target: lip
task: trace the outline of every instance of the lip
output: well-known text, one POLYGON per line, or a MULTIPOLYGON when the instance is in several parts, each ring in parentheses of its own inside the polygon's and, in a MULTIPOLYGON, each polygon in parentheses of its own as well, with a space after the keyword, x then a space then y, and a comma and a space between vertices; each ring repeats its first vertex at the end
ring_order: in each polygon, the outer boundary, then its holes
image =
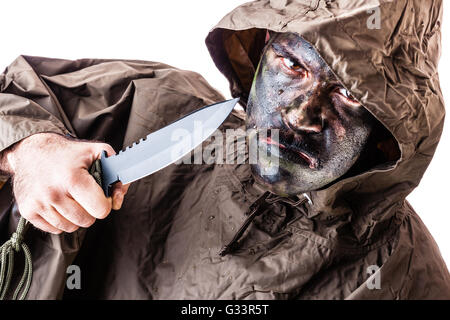
POLYGON ((284 143, 278 142, 274 140, 269 136, 265 138, 260 138, 260 141, 268 145, 273 145, 279 148, 279 153, 281 157, 289 161, 292 161, 300 164, 304 164, 308 165, 312 169, 318 169, 318 162, 317 158, 316 158, 304 151, 295 146, 284 143))

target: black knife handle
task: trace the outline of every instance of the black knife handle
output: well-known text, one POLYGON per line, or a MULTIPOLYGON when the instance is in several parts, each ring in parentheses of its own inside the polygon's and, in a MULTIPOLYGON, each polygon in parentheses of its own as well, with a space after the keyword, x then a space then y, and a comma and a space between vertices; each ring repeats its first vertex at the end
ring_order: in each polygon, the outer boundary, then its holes
POLYGON ((102 176, 101 161, 102 160, 98 159, 94 161, 94 162, 91 166, 88 171, 98 184, 102 187, 102 176))
MULTIPOLYGON (((100 186, 104 192, 105 196, 109 198, 111 191, 109 186, 104 185, 105 181, 103 181, 102 176, 103 176, 101 163, 101 159, 100 158, 96 160, 95 160, 91 166, 88 171, 95 180, 100 186)), ((106 156, 106 150, 101 153, 105 156, 106 156)))

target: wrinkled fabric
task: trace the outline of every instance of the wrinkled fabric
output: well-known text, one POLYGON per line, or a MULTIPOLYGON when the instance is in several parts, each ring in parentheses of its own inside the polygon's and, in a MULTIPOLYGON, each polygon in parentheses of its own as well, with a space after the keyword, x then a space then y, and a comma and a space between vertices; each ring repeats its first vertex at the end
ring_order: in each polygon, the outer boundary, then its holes
POLYGON ((246 101, 264 43, 266 31, 297 33, 313 45, 343 84, 390 132, 398 145, 401 154, 395 162, 381 164, 357 176, 338 181, 328 188, 310 193, 314 205, 308 210, 315 221, 342 220, 346 223, 337 223, 324 237, 344 242, 352 248, 372 248, 371 254, 363 253, 362 260, 350 262, 346 269, 338 263, 332 263, 321 275, 321 290, 333 288, 331 282, 343 283, 333 289, 341 293, 302 293, 299 297, 382 298, 449 298, 449 275, 435 242, 405 198, 418 184, 431 160, 441 135, 445 114, 442 94, 440 90, 437 70, 441 44, 442 1, 332 1, 273 0, 250 2, 239 7, 224 17, 208 35, 206 43, 216 66, 229 79, 232 95, 246 101), (366 286, 352 287, 347 277, 356 278, 357 269, 365 264, 372 254, 377 254, 383 283, 381 290, 369 290, 366 286), (380 15, 380 29, 369 29, 368 20, 378 8, 380 15), (394 228, 392 239, 383 238, 394 228), (354 275, 342 276, 344 270, 354 275), (337 274, 331 272, 335 267, 337 274))
MULTIPOLYGON (((441 1, 280 1, 252 1, 233 10, 209 33, 206 43, 216 66, 229 79, 231 92, 245 105, 267 31, 298 33, 314 46, 345 86, 391 132, 392 140, 380 144, 388 154, 394 144, 401 153, 361 174, 344 178, 323 189, 287 198, 272 195, 243 235, 236 250, 222 258, 218 252, 231 240, 247 217, 249 209, 266 191, 254 181, 248 164, 175 164, 132 184, 121 209, 90 227, 71 234, 49 235, 31 229, 25 239, 31 248, 35 273, 28 299, 78 298, 104 299, 450 299, 450 275, 433 238, 405 198, 419 183, 433 155, 441 134, 445 113, 437 73, 440 48, 441 1), (66 267, 71 264, 79 265, 82 272, 82 290, 65 289, 66 267), (380 30, 367 28, 368 9, 380 7, 381 25, 380 30), (373 289, 367 270, 372 266, 379 266, 380 289, 373 289)), ((79 138, 109 142, 116 151, 197 108, 224 98, 195 73, 152 62, 115 60, 81 60, 73 61, 21 56, 0 77, 0 151, 35 132, 71 133, 79 138)), ((10 184, 0 189, 0 235, 5 241, 16 226, 19 214, 12 199, 10 184)), ((245 114, 234 110, 220 130, 244 128, 245 114)))

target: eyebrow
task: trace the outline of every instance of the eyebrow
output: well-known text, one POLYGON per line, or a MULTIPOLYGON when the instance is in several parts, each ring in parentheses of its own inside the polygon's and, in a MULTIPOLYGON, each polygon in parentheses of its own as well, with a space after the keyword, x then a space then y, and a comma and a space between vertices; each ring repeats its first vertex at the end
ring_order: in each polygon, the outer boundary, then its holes
POLYGON ((303 68, 309 71, 309 67, 308 69, 303 62, 288 48, 280 44, 276 43, 272 43, 271 46, 272 48, 277 54, 290 59, 294 62, 299 65, 303 68))

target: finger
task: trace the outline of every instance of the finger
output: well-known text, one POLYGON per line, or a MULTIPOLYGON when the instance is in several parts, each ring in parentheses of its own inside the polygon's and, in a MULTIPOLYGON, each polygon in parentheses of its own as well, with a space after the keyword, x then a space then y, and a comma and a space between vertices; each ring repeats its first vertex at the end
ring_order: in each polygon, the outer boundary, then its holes
MULTIPOLYGON (((102 143, 90 143, 91 147, 92 147, 91 151, 94 155, 94 161, 97 159, 101 158, 103 151, 105 151, 108 157, 116 154, 115 150, 108 144, 102 143)), ((117 210, 120 209, 121 203, 120 199, 120 195, 116 195, 114 196, 115 191, 117 189, 116 185, 119 185, 116 183, 113 187, 110 197, 107 198, 111 206, 111 209, 117 210), (116 202, 113 201, 113 199, 116 199, 116 202), (120 203, 120 205, 117 204, 120 203)))
POLYGON ((48 223, 57 229, 70 233, 73 232, 78 229, 78 226, 77 226, 69 221, 65 218, 52 206, 49 206, 45 211, 41 212, 40 211, 40 216, 45 219, 48 223))
POLYGON ((92 152, 96 157, 96 159, 100 158, 103 151, 106 151, 108 157, 116 154, 115 150, 109 144, 103 143, 91 143, 92 151, 92 152))
POLYGON ((128 190, 130 184, 124 185, 121 182, 117 182, 113 187, 112 195, 113 203, 112 208, 115 210, 119 210, 121 207, 123 203, 124 197, 128 190))
POLYGON ((60 230, 54 227, 47 222, 38 214, 34 214, 34 215, 27 219, 33 226, 42 231, 54 234, 61 234, 63 230, 60 230))
POLYGON ((122 190, 124 190, 124 194, 125 194, 127 193, 129 188, 131 184, 132 183, 130 183, 123 185, 122 183, 122 190))
POLYGON ((94 178, 89 174, 87 170, 80 170, 79 174, 70 179, 70 185, 67 189, 72 198, 90 215, 95 218, 102 219, 106 217, 111 210, 112 206, 111 200, 108 200, 105 196, 102 189, 96 182, 94 178))
POLYGON ((93 164, 96 160, 101 159, 104 150, 106 153, 107 157, 111 156, 116 154, 116 153, 112 147, 108 144, 104 143, 100 143, 84 142, 82 149, 84 153, 85 152, 89 155, 86 159, 86 163, 84 163, 84 169, 88 169, 92 167, 93 164))
POLYGON ((130 186, 130 183, 125 185, 124 185, 120 182, 118 183, 117 184, 117 189, 116 187, 117 191, 115 192, 119 193, 123 193, 122 194, 124 197, 127 193, 130 186))
POLYGON ((90 226, 94 223, 96 219, 92 216, 81 206, 73 199, 69 195, 59 202, 54 204, 53 205, 58 212, 66 219, 75 225, 86 228, 90 226))
POLYGON ((38 229, 47 232, 55 234, 59 234, 63 231, 57 228, 56 228, 48 223, 38 212, 44 212, 46 209, 41 203, 37 202, 27 202, 17 201, 18 207, 21 216, 25 219, 38 229))
MULTIPOLYGON (((100 158, 103 151, 105 151, 108 157, 116 154, 115 150, 109 144, 103 143, 90 143, 91 147, 92 147, 91 152, 95 155, 95 159, 99 159, 100 158)), ((108 201, 110 205, 110 208, 112 209, 116 208, 114 206, 113 198, 114 200, 114 194, 113 194, 115 187, 113 187, 113 191, 111 192, 111 196, 107 198, 108 201)), ((119 209, 114 209, 117 210, 119 209)))

